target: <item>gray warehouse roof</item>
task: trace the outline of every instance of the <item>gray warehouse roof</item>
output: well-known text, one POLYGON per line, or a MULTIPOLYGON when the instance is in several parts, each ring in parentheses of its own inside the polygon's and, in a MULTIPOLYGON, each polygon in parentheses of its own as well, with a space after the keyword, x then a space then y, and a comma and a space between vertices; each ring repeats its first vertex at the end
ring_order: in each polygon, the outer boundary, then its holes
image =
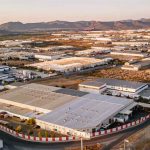
POLYGON ((110 117, 114 116, 115 115, 120 111, 134 102, 131 100, 125 98, 113 97, 104 95, 94 94, 89 94, 82 97, 76 99, 76 101, 73 101, 62 106, 49 113, 42 116, 39 119, 43 121, 63 126, 70 128, 77 129, 91 128, 95 127, 100 124, 101 124, 110 117))
MULTIPOLYGON (((103 82, 105 84, 106 82, 107 85, 119 87, 129 88, 134 89, 138 89, 139 88, 148 85, 145 83, 137 82, 129 81, 114 79, 105 78, 102 78, 98 79, 92 82, 91 80, 91 82, 83 83, 83 85, 87 85, 96 86, 100 84, 100 86, 103 82)), ((81 84, 82 86, 82 83, 81 84)))
POLYGON ((84 92, 71 89, 67 89, 63 88, 65 89, 59 89, 54 92, 59 93, 70 95, 73 96, 81 97, 89 93, 85 92, 84 92))
POLYGON ((24 85, 14 89, 2 92, 0 96, 0 100, 1 98, 4 104, 6 100, 11 102, 15 102, 21 104, 30 105, 28 106, 37 107, 34 109, 38 110, 36 109, 40 108, 48 110, 52 110, 58 107, 74 100, 77 98, 89 93, 74 90, 58 88, 59 87, 47 86, 33 83, 31 84, 24 85))

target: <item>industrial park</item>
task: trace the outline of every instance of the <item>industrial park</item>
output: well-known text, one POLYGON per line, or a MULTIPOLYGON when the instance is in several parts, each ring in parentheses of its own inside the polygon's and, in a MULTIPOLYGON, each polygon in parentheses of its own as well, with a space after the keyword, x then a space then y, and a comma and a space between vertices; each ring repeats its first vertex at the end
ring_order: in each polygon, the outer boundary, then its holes
POLYGON ((150 50, 150 30, 142 30, 100 31, 65 32, 59 31, 52 33, 46 34, 46 42, 42 36, 37 38, 36 35, 31 35, 29 39, 23 40, 19 39, 13 40, 5 40, 1 41, 0 56, 0 79, 1 83, 0 88, 1 92, 0 97, 0 113, 1 119, 0 124, 14 131, 19 136, 24 137, 21 134, 27 135, 36 140, 43 138, 39 142, 47 138, 47 143, 52 137, 52 141, 60 141, 60 138, 80 141, 81 137, 84 141, 103 136, 104 132, 108 134, 115 132, 122 126, 122 131, 126 127, 134 126, 134 121, 143 118, 149 118, 150 106, 150 88, 149 86, 150 76, 149 72, 150 68, 149 48, 150 50), (79 45, 81 40, 84 45, 79 45), (112 36, 118 34, 118 37, 112 36), (132 79, 132 71, 134 75, 132 79), (98 135, 95 137, 92 135, 98 135))
POLYGON ((36 1, 2 0, 0 7, 0 150, 150 150, 150 18, 150 2, 147 0, 140 1, 136 0, 128 0, 124 1, 114 0, 94 0, 80 1, 58 0, 36 1))

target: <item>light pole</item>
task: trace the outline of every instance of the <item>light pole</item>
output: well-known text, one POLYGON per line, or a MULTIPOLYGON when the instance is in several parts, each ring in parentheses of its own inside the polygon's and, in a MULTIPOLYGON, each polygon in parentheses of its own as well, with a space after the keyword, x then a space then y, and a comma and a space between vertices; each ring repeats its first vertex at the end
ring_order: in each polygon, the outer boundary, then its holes
POLYGON ((83 150, 83 140, 81 136, 81 150, 83 150))
POLYGON ((126 150, 126 143, 129 143, 129 140, 125 139, 124 142, 124 150, 126 150))

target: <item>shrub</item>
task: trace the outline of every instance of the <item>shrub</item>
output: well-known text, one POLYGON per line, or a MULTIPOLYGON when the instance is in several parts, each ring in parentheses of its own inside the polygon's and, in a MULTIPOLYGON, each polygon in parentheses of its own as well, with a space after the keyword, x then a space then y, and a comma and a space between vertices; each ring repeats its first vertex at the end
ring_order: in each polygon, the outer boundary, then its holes
POLYGON ((45 137, 49 137, 49 135, 48 131, 45 131, 45 137))
POLYGON ((22 130, 22 129, 21 125, 18 125, 15 130, 17 131, 15 132, 21 132, 22 130))
POLYGON ((28 135, 32 135, 33 134, 33 130, 29 129, 28 131, 28 135))
POLYGON ((38 137, 41 138, 42 136, 41 132, 39 131, 38 133, 38 137))
POLYGON ((27 120, 27 124, 31 125, 35 125, 36 123, 35 119, 33 118, 27 120))

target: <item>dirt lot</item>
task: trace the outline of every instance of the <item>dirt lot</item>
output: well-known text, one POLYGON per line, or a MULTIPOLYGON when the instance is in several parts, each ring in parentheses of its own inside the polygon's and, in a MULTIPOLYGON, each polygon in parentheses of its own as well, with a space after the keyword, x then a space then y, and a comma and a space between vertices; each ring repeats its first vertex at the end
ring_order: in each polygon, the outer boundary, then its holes
POLYGON ((24 60, 8 60, 6 61, 0 61, 0 65, 5 65, 19 67, 24 67, 24 65, 30 64, 34 63, 32 61, 24 60))
POLYGON ((39 81, 36 83, 38 83, 51 86, 55 86, 65 88, 65 87, 68 88, 77 89, 78 87, 78 83, 79 85, 82 81, 83 82, 87 80, 91 80, 96 78, 94 77, 86 76, 86 79, 85 76, 81 76, 77 75, 78 76, 63 77, 62 76, 58 78, 54 79, 48 79, 43 81, 39 81))
MULTIPOLYGON (((98 144, 96 145, 84 146, 84 150, 102 150, 103 146, 103 145, 98 144)), ((76 147, 74 148, 70 147, 65 149, 66 150, 81 150, 81 148, 80 147, 76 147)))
POLYGON ((92 74, 91 72, 91 75, 95 77, 105 78, 109 78, 120 79, 132 81, 150 82, 150 74, 148 73, 145 72, 147 71, 133 71, 123 70, 119 68, 110 68, 112 69, 107 69, 98 71, 92 74))
POLYGON ((150 74, 145 71, 139 71, 137 72, 133 71, 122 70, 119 68, 112 68, 110 69, 106 69, 100 70, 86 74, 80 75, 75 75, 67 77, 63 77, 63 76, 53 79, 47 79, 43 81, 38 81, 37 83, 43 84, 46 85, 56 86, 60 87, 64 87, 76 89, 78 88, 78 84, 82 83, 82 82, 91 80, 99 78, 109 78, 120 79, 132 81, 150 82, 150 74))

